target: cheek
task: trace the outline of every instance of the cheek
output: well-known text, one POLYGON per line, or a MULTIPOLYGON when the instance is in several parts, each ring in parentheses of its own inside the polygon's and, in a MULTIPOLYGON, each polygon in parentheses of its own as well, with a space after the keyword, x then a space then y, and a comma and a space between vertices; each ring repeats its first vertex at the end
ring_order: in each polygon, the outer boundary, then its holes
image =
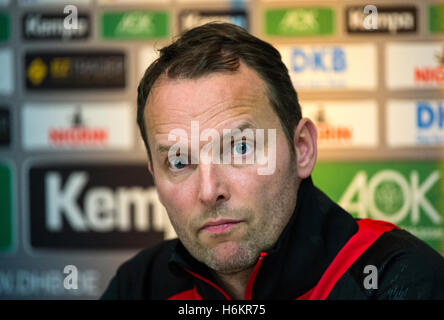
POLYGON ((255 199, 261 197, 266 189, 266 186, 269 181, 268 176, 261 176, 257 174, 257 168, 250 168, 246 169, 235 170, 226 180, 230 182, 230 188, 232 199, 236 199, 241 201, 245 203, 251 198, 255 199))
POLYGON ((278 195, 282 185, 283 179, 286 179, 283 169, 276 167, 274 174, 270 175, 257 175, 257 168, 253 168, 246 170, 237 170, 225 180, 230 182, 230 186, 231 200, 235 202, 234 207, 244 207, 257 208, 263 206, 278 195))
POLYGON ((191 188, 184 186, 181 184, 173 184, 167 181, 158 179, 156 182, 156 186, 160 201, 163 204, 171 218, 177 221, 180 220, 183 224, 188 216, 189 218, 192 211, 193 202, 195 203, 192 192, 191 188))

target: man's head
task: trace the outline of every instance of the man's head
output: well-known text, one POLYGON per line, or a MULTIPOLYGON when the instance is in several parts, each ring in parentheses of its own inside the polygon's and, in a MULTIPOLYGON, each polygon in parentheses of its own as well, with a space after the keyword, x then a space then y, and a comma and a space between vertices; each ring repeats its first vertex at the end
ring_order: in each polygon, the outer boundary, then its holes
POLYGON ((150 65, 139 84, 138 91, 138 106, 137 119, 140 131, 148 152, 148 156, 151 157, 151 149, 148 143, 145 122, 145 111, 146 101, 156 80, 162 75, 166 75, 171 79, 195 79, 216 72, 234 72, 238 70, 241 61, 254 70, 265 83, 267 90, 267 95, 271 105, 278 117, 289 141, 293 139, 293 130, 301 118, 301 112, 296 91, 294 90, 285 65, 282 61, 280 53, 271 45, 253 36, 243 29, 234 25, 223 23, 212 23, 189 30, 176 41, 170 45, 161 49, 159 58, 150 65))
MULTIPOLYGON (((160 56, 147 70, 138 88, 138 124, 149 154, 149 170, 153 175, 160 198, 181 241, 194 257, 218 272, 228 274, 237 272, 250 267, 255 263, 260 252, 272 247, 288 222, 295 207, 297 190, 301 179, 310 176, 316 157, 316 131, 311 121, 302 119, 296 93, 278 51, 268 44, 254 37, 241 28, 227 24, 208 24, 188 31, 174 43, 160 51, 160 56), (178 129, 192 137, 191 121, 197 121, 200 130, 213 129, 223 135, 223 131, 247 127, 252 129, 275 130, 276 169, 272 175, 258 175, 258 163, 248 164, 182 163, 170 162, 167 148, 173 144, 168 139, 169 133, 178 129)), ((242 140, 240 144, 232 145, 232 151, 246 157, 257 147, 256 141, 242 140)), ((196 148, 203 147, 200 141, 196 148)))

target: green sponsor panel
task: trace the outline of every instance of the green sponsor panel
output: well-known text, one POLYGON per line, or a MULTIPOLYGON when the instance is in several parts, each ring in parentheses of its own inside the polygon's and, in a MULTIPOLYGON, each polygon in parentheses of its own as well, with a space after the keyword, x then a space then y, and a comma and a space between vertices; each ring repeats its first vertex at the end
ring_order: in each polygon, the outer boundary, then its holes
POLYGON ((444 4, 438 4, 436 5, 430 5, 428 8, 428 12, 429 18, 428 22, 429 24, 429 31, 432 33, 444 33, 444 4))
POLYGON ((126 11, 122 12, 106 12, 101 15, 101 32, 102 38, 107 39, 130 40, 151 39, 166 38, 169 34, 169 14, 165 11, 126 11))
POLYGON ((333 34, 335 25, 335 16, 334 12, 331 8, 303 7, 299 8, 269 9, 265 10, 264 18, 265 28, 265 34, 269 36, 282 36, 287 37, 310 36, 316 36, 329 35, 333 34))
POLYGON ((323 191, 333 200, 354 216, 360 218, 368 218, 389 221, 410 232, 426 242, 435 249, 444 252, 443 242, 444 242, 443 204, 442 200, 444 191, 442 181, 443 166, 438 162, 390 162, 386 163, 380 162, 355 162, 349 163, 321 162, 316 165, 312 176, 315 185, 323 191))
POLYGON ((8 40, 10 35, 10 26, 9 17, 8 15, 4 13, 0 13, 0 42, 3 42, 8 40))
POLYGON ((12 245, 12 236, 13 238, 12 229, 12 193, 11 188, 12 184, 11 177, 11 172, 8 166, 4 164, 0 164, 0 196, 1 194, 0 203, 0 253, 11 249, 12 245))

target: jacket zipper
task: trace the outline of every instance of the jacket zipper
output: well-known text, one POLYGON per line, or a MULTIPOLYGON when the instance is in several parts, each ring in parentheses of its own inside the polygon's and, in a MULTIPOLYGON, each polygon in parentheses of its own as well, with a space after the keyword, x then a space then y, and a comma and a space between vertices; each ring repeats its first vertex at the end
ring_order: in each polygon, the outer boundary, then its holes
POLYGON ((259 259, 256 265, 251 274, 246 287, 245 294, 244 296, 245 300, 252 300, 252 293, 253 287, 256 277, 258 273, 263 260, 267 253, 265 252, 261 252, 260 255, 259 259))
POLYGON ((212 282, 205 278, 187 269, 185 269, 186 271, 195 277, 209 284, 219 291, 227 300, 232 300, 232 298, 221 288, 212 282))
MULTIPOLYGON (((254 283, 255 280, 258 273, 263 260, 267 253, 261 251, 259 259, 256 265, 251 274, 247 284, 244 296, 245 300, 251 300, 252 298, 252 291, 254 283)), ((205 278, 196 273, 193 272, 187 269, 185 269, 188 273, 197 278, 207 283, 212 286, 216 289, 228 300, 232 300, 232 298, 221 288, 217 285, 205 278)))

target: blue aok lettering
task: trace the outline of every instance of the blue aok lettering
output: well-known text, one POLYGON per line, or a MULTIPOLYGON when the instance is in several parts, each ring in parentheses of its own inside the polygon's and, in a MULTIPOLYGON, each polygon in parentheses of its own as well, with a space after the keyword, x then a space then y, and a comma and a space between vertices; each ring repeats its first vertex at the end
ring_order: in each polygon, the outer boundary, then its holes
POLYGON ((334 47, 330 50, 323 49, 319 50, 314 50, 308 53, 304 52, 302 49, 298 48, 293 49, 291 57, 291 64, 293 72, 299 73, 304 71, 308 68, 314 71, 328 72, 332 71, 336 73, 345 71, 347 67, 345 51, 338 47, 334 47))
POLYGON ((441 102, 438 101, 437 108, 432 108, 432 106, 426 102, 417 102, 417 127, 420 129, 427 129, 436 124, 440 130, 444 127, 444 108, 441 102))

